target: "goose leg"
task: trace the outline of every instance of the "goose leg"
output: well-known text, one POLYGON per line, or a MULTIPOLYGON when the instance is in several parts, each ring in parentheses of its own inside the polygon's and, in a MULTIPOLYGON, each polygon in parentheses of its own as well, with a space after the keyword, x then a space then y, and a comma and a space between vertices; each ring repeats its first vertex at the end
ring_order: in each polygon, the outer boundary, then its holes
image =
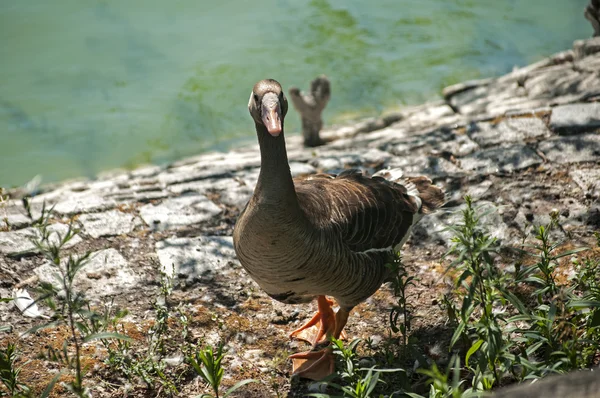
MULTIPOLYGON (((298 376, 314 380, 321 380, 333 373, 335 369, 335 363, 332 346, 329 346, 317 351, 311 351, 294 354, 290 356, 293 362, 293 371, 292 376, 298 376)), ((344 328, 348 319, 350 311, 340 308, 335 315, 335 325, 332 333, 327 333, 327 338, 332 336, 338 339, 342 336, 344 328)))
POLYGON ((291 338, 296 338, 307 342, 313 345, 313 349, 322 341, 324 336, 333 335, 335 328, 335 315, 331 307, 334 303, 333 300, 328 299, 323 295, 317 297, 318 307, 318 311, 309 321, 299 328, 291 332, 289 336, 291 338), (316 334, 307 330, 316 325, 319 325, 316 334))

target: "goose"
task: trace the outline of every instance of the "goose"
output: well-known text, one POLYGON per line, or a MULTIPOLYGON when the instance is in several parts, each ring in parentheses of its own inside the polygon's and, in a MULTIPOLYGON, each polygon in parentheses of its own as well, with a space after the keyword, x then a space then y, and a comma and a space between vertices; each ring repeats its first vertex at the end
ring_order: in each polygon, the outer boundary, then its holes
POLYGON ((233 233, 233 242, 236 255, 244 269, 271 298, 286 304, 302 304, 317 299, 318 311, 306 324, 291 333, 290 337, 306 340, 313 344, 312 350, 291 355, 294 375, 319 381, 334 372, 334 359, 329 338, 345 337, 344 328, 353 308, 374 294, 390 275, 388 266, 393 255, 406 241, 412 226, 425 214, 429 213, 444 204, 444 192, 427 177, 403 177, 399 169, 383 170, 369 177, 356 170, 347 170, 337 175, 319 174, 293 179, 290 171, 284 136, 284 121, 288 108, 288 103, 281 85, 276 80, 268 79, 255 83, 247 106, 254 121, 260 149, 260 173, 252 196, 238 218, 233 233), (319 329, 314 337, 303 337, 307 329, 315 327, 319 329), (339 306, 337 313, 332 308, 334 303, 328 296, 333 297, 339 306))

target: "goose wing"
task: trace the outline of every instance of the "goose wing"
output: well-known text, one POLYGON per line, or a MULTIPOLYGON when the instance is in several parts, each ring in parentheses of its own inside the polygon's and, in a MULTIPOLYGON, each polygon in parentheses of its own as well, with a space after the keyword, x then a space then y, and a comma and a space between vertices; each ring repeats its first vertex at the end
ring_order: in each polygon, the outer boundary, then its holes
MULTIPOLYGON (((361 251, 392 248, 403 240, 423 206, 415 185, 408 185, 415 192, 410 192, 405 185, 391 181, 390 176, 384 177, 380 176, 368 177, 357 170, 347 170, 338 175, 320 174, 294 180, 296 191, 301 208, 315 227, 333 233, 339 233, 344 242, 354 251, 361 251)), ((428 188, 440 189, 430 184, 428 188)))

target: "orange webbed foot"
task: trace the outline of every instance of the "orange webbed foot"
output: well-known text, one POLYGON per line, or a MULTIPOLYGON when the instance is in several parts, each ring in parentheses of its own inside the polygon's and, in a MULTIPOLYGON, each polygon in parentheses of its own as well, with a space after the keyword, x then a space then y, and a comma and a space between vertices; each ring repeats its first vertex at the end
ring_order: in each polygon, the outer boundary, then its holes
POLYGON ((293 365, 293 371, 292 376, 296 376, 313 380, 321 380, 334 373, 335 365, 333 351, 331 347, 327 347, 318 351, 311 351, 294 354, 288 357, 292 359, 293 365))
POLYGON ((305 341, 312 344, 313 348, 317 346, 320 343, 325 341, 326 336, 333 334, 336 328, 335 314, 331 307, 334 303, 333 300, 328 299, 324 296, 318 296, 318 311, 309 321, 299 328, 293 331, 289 335, 290 338, 294 338, 305 341))

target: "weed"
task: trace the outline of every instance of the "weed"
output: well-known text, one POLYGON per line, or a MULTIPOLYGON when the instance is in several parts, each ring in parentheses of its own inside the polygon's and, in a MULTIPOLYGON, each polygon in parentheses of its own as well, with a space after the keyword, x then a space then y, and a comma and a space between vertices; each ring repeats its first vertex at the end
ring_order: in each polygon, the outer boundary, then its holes
POLYGON ((18 355, 17 352, 17 348, 15 344, 10 341, 5 348, 0 349, 0 380, 4 385, 10 394, 0 391, 0 397, 6 396, 17 397, 28 397, 33 395, 29 387, 19 381, 19 375, 22 369, 29 361, 27 361, 19 366, 17 366, 18 355))
MULTIPOLYGON (((212 388, 214 395, 206 394, 201 395, 200 398, 220 398, 219 390, 224 372, 222 365, 222 361, 224 356, 223 349, 223 344, 219 343, 216 350, 211 346, 205 347, 196 351, 194 355, 186 358, 188 363, 192 366, 196 373, 212 388)), ((256 382, 256 380, 250 379, 246 379, 237 383, 226 391, 222 397, 225 398, 229 396, 241 387, 249 383, 256 382)))
MULTIPOLYGON (((154 304, 156 319, 146 334, 147 338, 146 343, 147 351, 135 350, 129 341, 119 341, 114 344, 104 342, 108 352, 107 364, 113 369, 121 373, 129 380, 139 379, 151 390, 163 390, 173 395, 178 394, 176 382, 180 375, 170 375, 167 371, 167 366, 164 360, 167 353, 169 322, 171 315, 169 300, 173 287, 172 277, 161 271, 160 280, 159 295, 154 304)), ((182 334, 183 342, 180 347, 183 352, 187 351, 188 325, 188 316, 182 308, 178 308, 178 317, 176 318, 183 327, 182 334)), ((112 324, 112 330, 125 332, 119 321, 127 314, 124 310, 115 314, 112 324)))
POLYGON ((402 263, 401 253, 397 252, 393 261, 386 265, 390 271, 392 276, 391 281, 394 296, 397 301, 390 311, 389 318, 390 327, 394 333, 402 332, 402 344, 406 349, 408 342, 408 334, 411 328, 411 324, 414 317, 412 307, 408 301, 407 290, 408 286, 414 286, 415 276, 409 276, 402 263), (398 320, 402 314, 402 321, 399 325, 398 320))
MULTIPOLYGON (((69 340, 65 340, 61 349, 50 347, 44 355, 48 359, 74 371, 74 380, 63 384, 67 390, 79 397, 86 397, 90 395, 84 385, 84 371, 81 362, 81 348, 84 343, 99 339, 128 339, 126 336, 106 331, 98 327, 98 314, 91 310, 90 304, 84 293, 75 289, 74 282, 78 274, 88 261, 90 256, 89 252, 79 256, 68 255, 67 259, 63 257, 63 247, 80 232, 71 223, 64 235, 57 234, 57 238, 52 237, 49 228, 50 211, 46 211, 44 205, 39 218, 33 220, 28 200, 24 199, 25 208, 38 229, 39 235, 32 238, 33 243, 39 251, 49 262, 55 271, 54 276, 56 285, 46 282, 41 282, 38 291, 40 295, 37 301, 43 301, 53 312, 52 321, 32 328, 26 333, 33 333, 41 329, 63 325, 68 328, 70 336, 69 340)), ((51 383, 52 386, 61 374, 60 372, 51 383)))
POLYGON ((458 271, 454 292, 443 297, 441 301, 455 330, 449 345, 464 355, 464 367, 460 367, 459 357, 455 358, 446 372, 442 373, 435 364, 429 369, 418 369, 417 372, 429 376, 430 397, 447 397, 479 395, 511 377, 517 380, 537 378, 553 372, 563 372, 590 366, 600 353, 600 260, 573 258, 585 248, 559 252, 561 244, 552 240, 551 231, 559 227, 556 214, 551 214, 550 224, 535 228, 534 243, 516 251, 535 260, 525 267, 520 259, 516 264, 514 277, 500 271, 497 266, 499 246, 481 222, 483 215, 480 210, 475 208, 470 198, 466 196, 462 222, 450 228, 454 233, 449 254, 456 257, 450 266, 458 271), (556 278, 561 258, 572 257, 576 272, 570 285, 562 285, 556 278), (470 380, 471 387, 464 390, 464 383, 470 380), (519 289, 522 299, 518 298, 515 289, 519 289), (529 297, 523 297, 523 292, 531 292, 529 297))
MULTIPOLYGON (((377 386, 386 383, 381 377, 382 373, 406 372, 402 369, 378 369, 374 366, 367 368, 363 368, 359 366, 356 351, 358 345, 362 340, 357 338, 345 346, 341 340, 332 338, 334 352, 341 361, 343 370, 333 376, 341 378, 342 383, 334 383, 331 379, 324 381, 327 386, 334 388, 344 395, 342 397, 359 398, 367 398, 372 397, 377 386)), ((308 396, 320 398, 332 398, 332 396, 322 393, 308 394, 308 396)))

